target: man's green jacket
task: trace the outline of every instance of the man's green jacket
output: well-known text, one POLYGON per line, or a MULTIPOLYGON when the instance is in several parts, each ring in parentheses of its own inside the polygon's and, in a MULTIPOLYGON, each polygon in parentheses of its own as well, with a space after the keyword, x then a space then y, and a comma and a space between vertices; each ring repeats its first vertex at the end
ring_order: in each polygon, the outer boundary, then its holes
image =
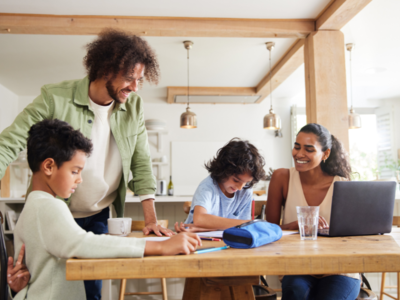
MULTIPOLYGON (((65 81, 58 84, 49 84, 42 87, 41 94, 18 115, 11 126, 5 129, 0 135, 0 178, 2 178, 8 165, 16 159, 20 151, 25 150, 29 130, 32 125, 44 119, 59 119, 67 122, 75 129, 79 129, 85 137, 90 138, 94 119, 94 114, 90 107, 88 93, 90 80, 86 77, 80 80, 65 81)), ((153 177, 150 153, 148 143, 147 134, 144 124, 144 116, 142 99, 136 93, 132 93, 125 104, 116 103, 110 119, 110 127, 118 147, 122 160, 123 173, 116 198, 113 203, 119 218, 123 216, 127 184, 130 170, 133 176, 127 186, 137 195, 155 194, 156 185, 154 175, 153 177)))

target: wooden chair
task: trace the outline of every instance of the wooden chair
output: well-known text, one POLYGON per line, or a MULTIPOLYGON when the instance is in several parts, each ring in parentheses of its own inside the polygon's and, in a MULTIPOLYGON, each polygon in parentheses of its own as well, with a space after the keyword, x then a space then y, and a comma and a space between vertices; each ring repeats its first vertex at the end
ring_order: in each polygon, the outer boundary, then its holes
MULTIPOLYGON (((261 215, 262 210, 262 206, 265 205, 266 205, 266 201, 255 201, 255 216, 257 216, 261 215)), ((183 205, 183 209, 186 214, 189 214, 192 202, 190 201, 185 201, 183 205)))
MULTIPOLYGON (((123 300, 125 295, 162 295, 162 299, 164 300, 168 300, 167 293, 167 289, 166 278, 160 278, 161 282, 162 291, 158 292, 141 292, 129 293, 125 293, 126 289, 126 287, 127 279, 121 279, 120 291, 119 296, 119 300, 123 300)), ((131 231, 141 231, 144 227, 146 222, 142 221, 132 221, 131 231)), ((157 223, 162 226, 166 228, 168 228, 168 220, 158 220, 157 223)))
MULTIPOLYGON (((397 285, 393 286, 385 286, 386 272, 382 272, 382 277, 381 286, 380 295, 379 299, 382 300, 384 295, 396 300, 400 300, 400 288, 399 290, 400 284, 400 272, 397 272, 397 285), (397 297, 393 297, 393 296, 385 292, 385 289, 389 289, 390 288, 396 288, 397 290, 397 297)), ((394 215, 392 224, 399 227, 400 225, 400 216, 395 216, 394 215)))
POLYGON ((2 214, 0 211, 0 257, 1 261, 0 276, 0 300, 7 300, 8 298, 8 293, 7 274, 7 261, 8 259, 6 250, 4 234, 2 225, 4 221, 4 219, 2 214))

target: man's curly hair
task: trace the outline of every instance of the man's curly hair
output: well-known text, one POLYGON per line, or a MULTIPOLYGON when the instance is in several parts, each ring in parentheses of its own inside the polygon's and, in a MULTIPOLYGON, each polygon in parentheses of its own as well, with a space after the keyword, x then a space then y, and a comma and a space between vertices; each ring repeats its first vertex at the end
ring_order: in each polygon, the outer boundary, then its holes
POLYGON ((260 155, 256 147, 247 141, 243 141, 238 138, 233 138, 222 148, 217 151, 217 156, 204 165, 209 172, 211 177, 215 182, 220 183, 225 181, 232 175, 237 175, 246 173, 250 173, 253 179, 244 189, 249 188, 261 180, 265 180, 266 176, 264 169, 265 161, 262 155, 260 155))
POLYGON ((145 66, 144 75, 145 79, 151 83, 157 84, 159 79, 159 65, 155 54, 146 41, 139 37, 123 31, 107 28, 100 32, 97 39, 86 45, 87 53, 84 59, 84 65, 87 71, 90 81, 94 81, 104 76, 111 75, 111 78, 116 76, 122 70, 124 76, 132 71, 137 63, 141 63, 145 66))

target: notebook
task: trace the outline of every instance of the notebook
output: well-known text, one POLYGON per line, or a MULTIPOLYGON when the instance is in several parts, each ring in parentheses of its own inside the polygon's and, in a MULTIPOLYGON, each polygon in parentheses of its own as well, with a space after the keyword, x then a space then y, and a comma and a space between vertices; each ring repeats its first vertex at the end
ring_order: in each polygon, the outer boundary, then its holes
POLYGON ((330 221, 330 228, 319 230, 320 235, 333 237, 338 236, 346 236, 369 235, 391 233, 396 189, 396 182, 392 181, 339 181, 334 183, 331 214, 330 221))

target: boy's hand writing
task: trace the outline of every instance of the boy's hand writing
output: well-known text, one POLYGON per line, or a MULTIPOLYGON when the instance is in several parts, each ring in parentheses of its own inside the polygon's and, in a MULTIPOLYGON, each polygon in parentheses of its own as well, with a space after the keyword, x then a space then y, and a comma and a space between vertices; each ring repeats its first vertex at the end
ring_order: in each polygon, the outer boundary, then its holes
POLYGON ((200 238, 194 233, 182 233, 173 236, 169 239, 161 242, 153 241, 147 241, 146 244, 144 253, 146 256, 151 255, 168 255, 185 254, 189 254, 196 250, 197 246, 202 245, 200 238))
POLYGON ((13 291, 17 293, 25 287, 28 283, 30 279, 30 274, 26 266, 22 262, 24 257, 25 251, 25 245, 22 245, 22 246, 16 263, 14 267, 14 262, 12 257, 9 257, 8 261, 7 274, 7 281, 10 287, 13 291))
POLYGON ((202 245, 201 240, 195 233, 180 233, 163 242, 162 251, 162 255, 188 254, 196 250, 197 246, 202 245))

